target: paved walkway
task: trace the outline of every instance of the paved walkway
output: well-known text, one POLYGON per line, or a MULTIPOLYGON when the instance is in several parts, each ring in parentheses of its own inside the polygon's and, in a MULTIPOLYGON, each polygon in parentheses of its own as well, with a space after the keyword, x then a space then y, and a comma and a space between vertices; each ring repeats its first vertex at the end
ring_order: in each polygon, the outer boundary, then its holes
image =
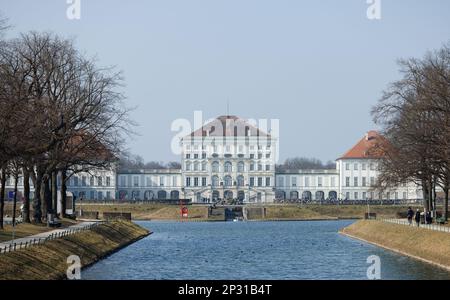
MULTIPOLYGON (((450 233, 450 227, 448 226, 446 226, 434 224, 426 225, 428 224, 420 224, 420 228, 425 228, 425 229, 437 231, 450 233)), ((414 227, 417 228, 417 225, 414 219, 412 225, 409 225, 408 221, 404 219, 379 219, 382 221, 396 224, 414 227)))
POLYGON ((100 223, 97 221, 85 221, 87 222, 82 222, 75 225, 70 226, 66 228, 58 229, 53 230, 26 237, 16 239, 0 243, 0 250, 4 249, 5 247, 9 249, 10 245, 12 248, 16 243, 16 249, 20 249, 21 247, 25 247, 26 244, 34 243, 36 241, 44 240, 50 238, 58 236, 67 235, 78 230, 82 230, 86 228, 95 224, 100 223))

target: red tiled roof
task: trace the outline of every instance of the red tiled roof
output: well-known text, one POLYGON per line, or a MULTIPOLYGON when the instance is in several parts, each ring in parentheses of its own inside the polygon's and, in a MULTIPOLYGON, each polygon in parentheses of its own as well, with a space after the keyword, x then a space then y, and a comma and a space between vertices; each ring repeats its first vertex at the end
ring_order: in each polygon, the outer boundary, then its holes
POLYGON ((386 142, 383 136, 382 136, 376 131, 369 131, 360 141, 349 150, 341 157, 338 159, 356 159, 369 158, 377 159, 383 157, 383 154, 380 145, 386 142))
POLYGON ((236 116, 219 116, 219 117, 198 129, 194 131, 189 135, 185 137, 193 136, 201 137, 210 136, 219 137, 227 137, 234 136, 236 137, 249 136, 270 137, 270 135, 256 127, 247 122, 247 121, 236 116))

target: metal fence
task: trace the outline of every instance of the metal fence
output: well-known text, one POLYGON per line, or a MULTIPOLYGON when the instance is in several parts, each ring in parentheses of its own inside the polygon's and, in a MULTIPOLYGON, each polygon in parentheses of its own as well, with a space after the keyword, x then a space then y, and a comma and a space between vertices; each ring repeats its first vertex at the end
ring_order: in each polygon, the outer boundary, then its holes
POLYGON ((90 230, 102 223, 97 221, 97 223, 93 223, 83 227, 62 229, 63 230, 59 232, 55 232, 48 236, 44 238, 34 238, 28 241, 24 242, 16 243, 18 242, 11 243, 0 248, 0 254, 3 254, 21 249, 25 249, 37 245, 41 245, 49 241, 69 236, 81 232, 90 230))
POLYGON ((405 200, 401 199, 397 200, 316 200, 294 199, 275 199, 274 204, 294 204, 317 205, 417 205, 422 204, 423 200, 419 199, 410 200, 405 200))
POLYGON ((448 226, 437 224, 420 224, 418 227, 414 220, 411 226, 408 222, 408 221, 401 219, 378 219, 381 221, 396 224, 418 228, 425 228, 425 229, 437 231, 450 233, 450 227, 448 226))

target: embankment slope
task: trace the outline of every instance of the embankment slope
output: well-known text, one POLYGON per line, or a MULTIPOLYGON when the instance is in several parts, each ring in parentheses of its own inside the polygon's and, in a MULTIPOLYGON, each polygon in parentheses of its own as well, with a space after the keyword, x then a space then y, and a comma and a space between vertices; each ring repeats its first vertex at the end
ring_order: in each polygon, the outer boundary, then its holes
POLYGON ((446 269, 450 271, 450 234, 448 233, 429 230, 411 226, 400 225, 371 220, 361 220, 341 230, 342 234, 365 241, 390 250, 433 264, 446 269))
POLYGON ((78 255, 81 260, 81 265, 84 267, 94 263, 104 257, 150 234, 149 231, 131 222, 118 221, 114 222, 102 224, 90 230, 78 233, 62 238, 49 241, 44 244, 4 254, 0 254, 0 280, 13 280, 20 279, 31 280, 64 279, 66 276, 66 272, 68 267, 67 258, 72 255, 78 255))

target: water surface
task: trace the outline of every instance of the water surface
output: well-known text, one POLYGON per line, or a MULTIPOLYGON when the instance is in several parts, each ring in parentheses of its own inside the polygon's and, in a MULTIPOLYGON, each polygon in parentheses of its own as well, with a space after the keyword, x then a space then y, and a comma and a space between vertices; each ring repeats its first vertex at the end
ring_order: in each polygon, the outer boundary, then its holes
POLYGON ((151 230, 153 234, 125 248, 81 272, 84 279, 227 279, 367 279, 368 257, 375 254, 381 258, 381 279, 450 279, 450 272, 369 244, 340 235, 337 230, 350 224, 354 221, 277 222, 224 222, 196 223, 140 221, 138 224, 151 230))

